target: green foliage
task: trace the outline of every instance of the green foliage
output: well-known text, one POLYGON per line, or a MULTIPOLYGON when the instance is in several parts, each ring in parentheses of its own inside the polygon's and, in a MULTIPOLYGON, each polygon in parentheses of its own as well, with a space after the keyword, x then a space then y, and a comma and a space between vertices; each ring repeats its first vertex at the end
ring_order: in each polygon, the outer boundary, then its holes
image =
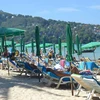
MULTIPOLYGON (((23 16, 25 15, 18 14, 18 15, 8 13, 1 11, 0 12, 0 27, 7 27, 18 28, 26 30, 24 39, 25 39, 26 43, 27 42, 31 41, 32 37, 35 41, 35 29, 36 25, 38 25, 40 30, 40 42, 43 43, 43 37, 45 34, 45 41, 47 42, 58 43, 58 38, 61 37, 62 42, 66 42, 66 24, 69 23, 70 23, 70 24, 72 31, 73 36, 73 40, 75 40, 75 35, 78 34, 80 39, 80 42, 83 43, 87 43, 93 41, 100 41, 99 38, 100 40, 100 25, 93 25, 80 23, 72 22, 68 22, 57 20, 59 21, 50 19, 48 20, 44 19, 40 17, 34 17, 27 15, 23 16)), ((14 38, 19 42, 19 37, 14 38)))

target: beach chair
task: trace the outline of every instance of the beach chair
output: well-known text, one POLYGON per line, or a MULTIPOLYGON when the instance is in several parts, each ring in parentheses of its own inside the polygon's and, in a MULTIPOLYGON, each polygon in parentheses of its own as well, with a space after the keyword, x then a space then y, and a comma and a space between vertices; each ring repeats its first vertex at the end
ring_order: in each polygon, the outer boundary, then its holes
MULTIPOLYGON (((10 67, 9 69, 12 71, 16 71, 21 73, 23 69, 23 65, 19 65, 15 62, 17 61, 10 60, 9 58, 8 63, 10 67)), ((7 68, 8 68, 8 67, 7 66, 7 68)))
MULTIPOLYGON (((57 84, 56 88, 59 88, 59 87, 61 84, 67 84, 67 83, 71 83, 72 82, 72 78, 70 76, 67 76, 67 75, 66 76, 62 76, 62 77, 58 76, 56 74, 50 71, 47 71, 46 67, 40 64, 38 64, 38 67, 40 71, 43 73, 43 78, 45 78, 48 79, 48 85, 51 85, 52 83, 57 84)), ((74 83, 77 83, 74 81, 74 83)), ((68 74, 68 73, 67 73, 68 74)), ((74 84, 73 85, 74 85, 74 84)), ((75 86, 74 87, 75 87, 75 86)))
POLYGON ((95 62, 89 61, 90 62, 85 62, 86 69, 89 70, 90 70, 96 75, 100 72, 100 68, 95 62))
MULTIPOLYGON (((72 74, 71 77, 75 79, 76 82, 80 84, 80 85, 76 94, 78 96, 83 86, 87 91, 88 89, 89 93, 87 96, 87 99, 85 100, 91 100, 95 92, 100 93, 100 82, 96 80, 93 76, 89 75, 91 76, 82 75, 72 74)), ((100 95, 99 94, 99 96, 100 96, 100 95)))
POLYGON ((41 72, 36 68, 31 67, 27 62, 19 62, 19 64, 17 65, 23 64, 23 69, 21 73, 21 76, 25 69, 25 74, 27 77, 27 74, 30 74, 32 77, 32 75, 36 75, 41 72))
POLYGON ((90 61, 88 62, 80 62, 78 66, 78 69, 83 71, 84 70, 89 70, 94 74, 95 78, 100 71, 100 67, 94 62, 90 61))

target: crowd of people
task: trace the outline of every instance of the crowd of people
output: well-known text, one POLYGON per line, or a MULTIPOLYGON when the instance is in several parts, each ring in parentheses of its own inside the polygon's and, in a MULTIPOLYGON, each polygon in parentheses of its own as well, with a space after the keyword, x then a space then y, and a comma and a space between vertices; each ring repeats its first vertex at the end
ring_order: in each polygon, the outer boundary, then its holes
MULTIPOLYGON (((53 61, 54 59, 55 61, 55 55, 53 50, 52 47, 46 56, 45 56, 44 60, 44 64, 47 69, 47 71, 50 71, 56 74, 57 75, 64 76, 62 75, 66 76, 64 75, 70 75, 65 73, 65 72, 76 73, 74 74, 79 74, 84 71, 80 71, 77 67, 78 66, 74 64, 67 61, 65 57, 64 59, 63 57, 59 55, 59 57, 58 57, 57 55, 58 58, 56 58, 57 60, 59 58, 59 60, 59 62, 54 65, 53 68, 50 68, 49 64, 49 60, 52 61, 49 59, 53 58, 53 61)), ((19 53, 19 51, 14 52, 10 53, 8 51, 6 46, 4 50, 4 51, 1 56, 5 57, 9 57, 10 60, 15 61, 16 59, 16 55, 17 57, 19 53)), ((28 60, 25 61, 29 64, 29 66, 36 69, 38 67, 33 63, 35 62, 32 63, 28 62, 28 60)), ((76 62, 80 63, 84 61, 83 57, 82 59, 81 57, 80 62, 74 57, 73 56, 73 61, 76 62)), ((22 59, 22 54, 19 55, 22 59)))

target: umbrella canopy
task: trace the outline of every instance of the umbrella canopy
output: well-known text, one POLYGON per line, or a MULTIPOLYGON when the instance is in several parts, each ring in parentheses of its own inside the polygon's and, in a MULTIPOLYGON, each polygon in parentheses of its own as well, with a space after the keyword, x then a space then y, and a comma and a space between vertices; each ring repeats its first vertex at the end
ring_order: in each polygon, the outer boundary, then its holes
POLYGON ((66 35, 67 39, 66 37, 67 41, 67 56, 68 54, 67 59, 68 61, 72 61, 72 34, 70 24, 68 24, 67 27, 66 35))
MULTIPOLYGON (((50 47, 54 45, 51 43, 45 43, 45 47, 47 47, 45 48, 50 47)), ((43 48, 43 44, 40 44, 40 48, 43 48)))
POLYGON ((39 34, 39 30, 38 26, 36 26, 35 31, 35 35, 36 47, 36 56, 40 56, 40 39, 39 34))
MULTIPOLYGON (((67 47, 67 44, 65 43, 61 43, 61 47, 67 47)), ((59 44, 55 44, 55 47, 58 48, 59 48, 59 44)))
POLYGON ((61 50, 61 38, 59 36, 58 40, 59 48, 59 55, 62 55, 61 50))
POLYGON ((0 30, 0 37, 6 36, 7 37, 11 36, 24 35, 25 30, 14 28, 9 28, 1 27, 0 30))
POLYGON ((18 43, 14 46, 16 47, 20 47, 20 43, 18 43))
MULTIPOLYGON (((24 46, 26 47, 32 47, 32 43, 29 43, 24 46)), ((34 43, 34 47, 36 47, 36 43, 34 43)))
POLYGON ((6 40, 6 37, 14 36, 23 35, 25 31, 25 30, 15 28, 11 28, 1 27, 0 30, 0 36, 2 39, 2 47, 4 52, 4 40, 6 40))
POLYGON ((81 50, 92 49, 100 46, 100 42, 92 42, 88 43, 84 45, 81 47, 83 49, 81 50))

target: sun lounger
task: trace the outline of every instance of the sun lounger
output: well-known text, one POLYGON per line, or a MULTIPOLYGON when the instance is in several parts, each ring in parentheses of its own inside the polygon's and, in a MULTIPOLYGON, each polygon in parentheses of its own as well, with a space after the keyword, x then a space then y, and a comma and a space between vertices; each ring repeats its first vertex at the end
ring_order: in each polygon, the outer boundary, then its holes
POLYGON ((10 68, 10 70, 15 71, 19 71, 23 68, 20 66, 18 66, 18 65, 15 61, 9 60, 8 61, 10 68))
MULTIPOLYGON (((40 64, 38 64, 39 71, 40 70, 43 74, 43 78, 49 79, 48 80, 48 84, 51 85, 52 83, 57 84, 56 88, 59 88, 60 85, 63 84, 71 83, 72 82, 72 78, 69 76, 71 75, 67 76, 69 74, 66 74, 66 76, 63 76, 61 77, 50 71, 47 71, 45 66, 44 66, 40 64)), ((74 83, 76 83, 75 80, 74 83)))
POLYGON ((78 91, 76 95, 78 95, 80 93, 81 89, 81 87, 83 87, 87 90, 90 91, 87 97, 87 100, 91 100, 93 96, 94 92, 100 93, 100 82, 99 82, 94 78, 92 77, 94 76, 90 76, 80 75, 73 74, 70 76, 76 80, 76 82, 77 82, 81 85, 79 86, 78 91))
POLYGON ((80 62, 78 66, 78 69, 81 70, 90 70, 94 75, 95 73, 95 77, 100 71, 100 67, 94 62, 91 61, 87 62, 80 62))
POLYGON ((23 70, 21 74, 24 72, 25 69, 25 74, 26 76, 29 72, 30 73, 32 77, 33 73, 35 75, 41 72, 36 68, 31 67, 29 64, 30 63, 25 62, 21 62, 23 65, 23 70))

